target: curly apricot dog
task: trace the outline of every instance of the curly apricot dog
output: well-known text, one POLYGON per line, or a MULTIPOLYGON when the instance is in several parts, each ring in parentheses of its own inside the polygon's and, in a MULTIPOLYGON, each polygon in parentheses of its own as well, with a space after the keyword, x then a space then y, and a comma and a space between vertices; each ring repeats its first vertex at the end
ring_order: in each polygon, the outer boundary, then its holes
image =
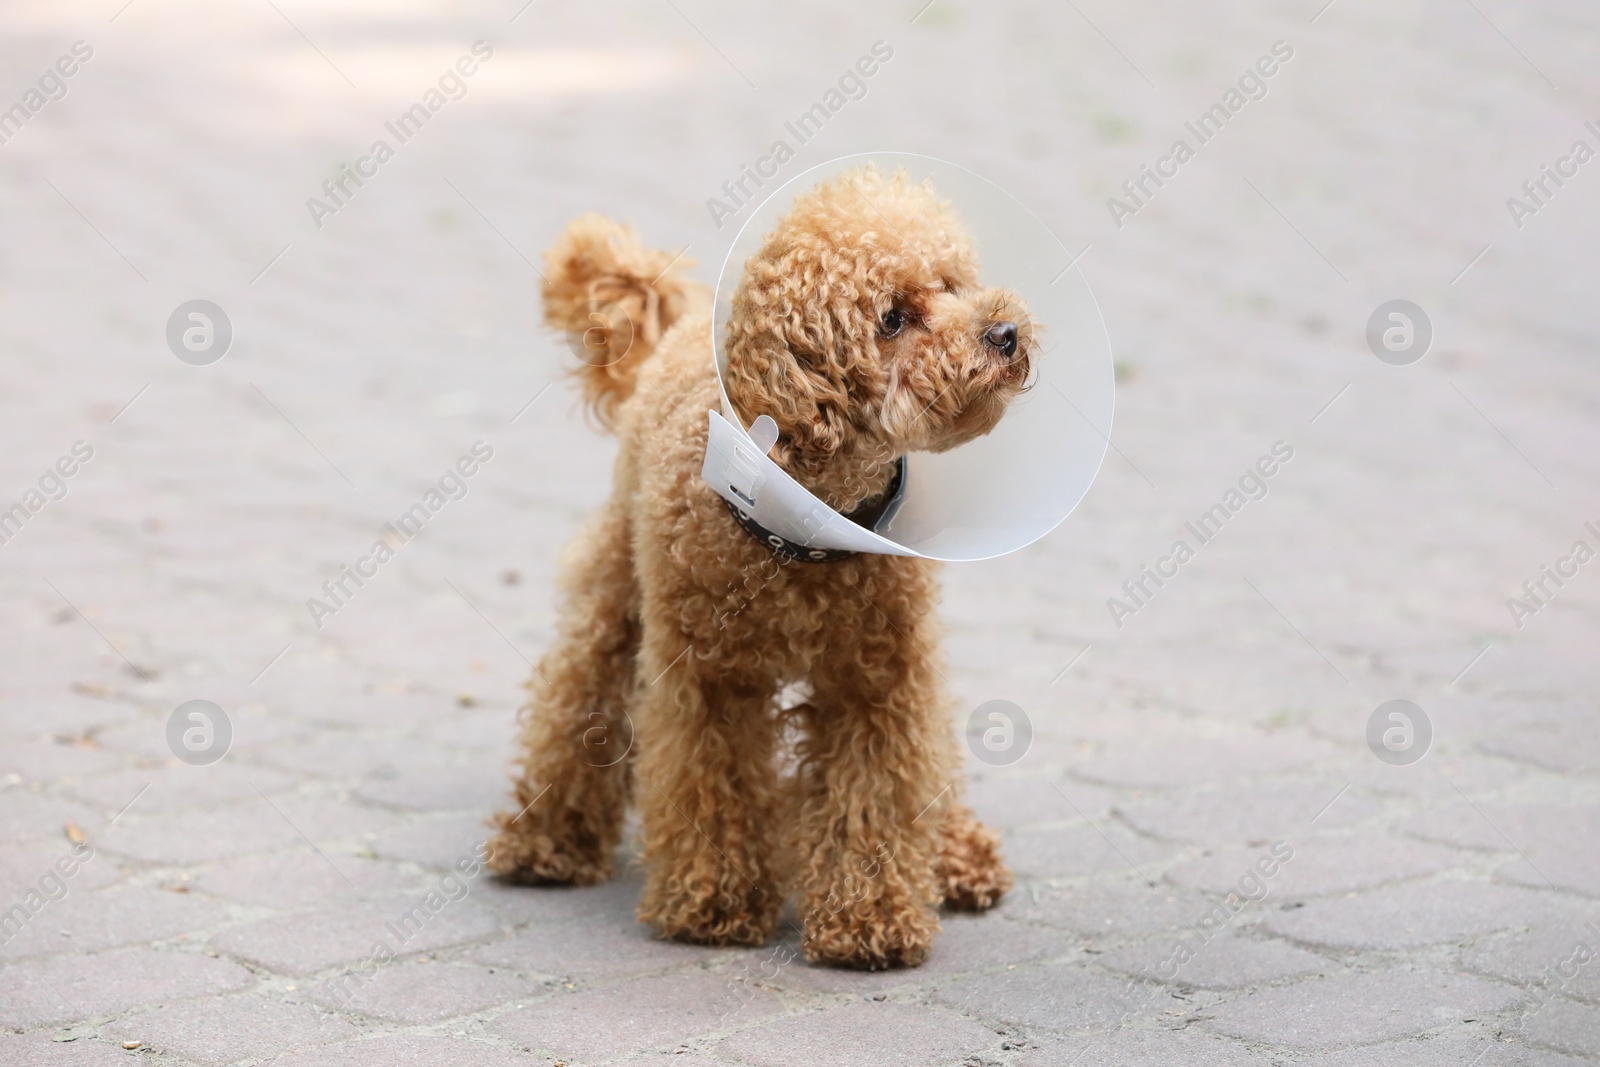
MULTIPOLYGON (((750 534, 700 476, 709 412, 720 404, 712 354, 711 292, 676 272, 670 254, 642 249, 632 231, 592 214, 575 220, 547 255, 546 318, 584 344, 587 365, 579 370, 588 404, 620 438, 613 494, 569 551, 559 638, 529 683, 514 811, 497 815, 492 867, 519 882, 594 884, 610 877, 629 799, 639 804, 647 884, 637 913, 663 936, 707 944, 760 944, 772 936, 791 887, 798 893, 804 951, 810 960, 869 969, 922 963, 938 930, 937 905, 976 910, 991 907, 1012 884, 993 833, 960 801, 960 754, 938 665, 935 563, 870 553, 824 562, 784 557, 750 534)), ((1024 385, 1037 336, 1018 297, 980 284, 970 241, 931 187, 863 167, 806 193, 745 266, 728 331, 727 391, 745 425, 765 413, 780 430, 772 459, 840 513, 860 515, 886 498, 905 452, 946 450, 989 431, 1024 385)))

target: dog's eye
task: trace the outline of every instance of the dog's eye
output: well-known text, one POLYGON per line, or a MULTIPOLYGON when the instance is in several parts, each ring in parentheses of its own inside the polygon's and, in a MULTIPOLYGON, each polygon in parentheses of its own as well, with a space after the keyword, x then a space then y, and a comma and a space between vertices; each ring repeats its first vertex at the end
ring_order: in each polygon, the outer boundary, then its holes
POLYGON ((907 321, 907 315, 898 308, 891 308, 883 317, 880 323, 879 330, 880 337, 892 338, 902 331, 907 321))

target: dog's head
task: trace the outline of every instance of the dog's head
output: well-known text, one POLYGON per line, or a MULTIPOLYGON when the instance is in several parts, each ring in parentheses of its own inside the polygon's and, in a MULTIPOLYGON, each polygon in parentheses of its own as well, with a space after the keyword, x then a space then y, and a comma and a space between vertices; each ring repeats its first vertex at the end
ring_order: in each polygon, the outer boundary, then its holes
POLYGON ((842 451, 888 454, 949 449, 990 431, 1024 386, 1036 351, 1038 330, 1017 294, 980 285, 977 259, 956 217, 928 183, 913 184, 902 171, 886 177, 870 165, 847 173, 803 195, 748 263, 731 305, 725 379, 731 400, 746 421, 769 414, 779 426, 778 458, 811 467, 842 451))

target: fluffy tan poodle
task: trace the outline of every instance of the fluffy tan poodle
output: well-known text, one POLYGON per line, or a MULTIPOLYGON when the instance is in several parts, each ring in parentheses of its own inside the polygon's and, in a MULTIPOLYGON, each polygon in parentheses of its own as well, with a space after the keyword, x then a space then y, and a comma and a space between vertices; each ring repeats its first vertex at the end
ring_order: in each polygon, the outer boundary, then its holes
MULTIPOLYGON (((662 936, 706 944, 760 944, 774 935, 784 901, 794 891, 808 960, 869 969, 922 963, 939 928, 937 908, 988 909, 1012 884, 996 839, 962 801, 961 758, 939 660, 936 563, 891 555, 779 551, 762 541, 700 476, 710 410, 721 407, 713 361, 711 290, 678 273, 671 254, 642 248, 631 230, 593 214, 576 219, 546 255, 545 314, 585 357, 579 372, 590 408, 621 438, 611 497, 568 551, 559 637, 529 682, 513 808, 497 816, 491 867, 518 882, 593 885, 611 876, 628 802, 638 805, 646 885, 637 914, 662 936)), ((892 493, 906 452, 946 450, 988 432, 1023 388, 1036 350, 1035 328, 1015 294, 982 286, 969 238, 931 186, 863 167, 805 193, 745 266, 728 328, 726 390, 745 425, 765 414, 777 422, 773 461, 833 508, 868 525, 892 493)))

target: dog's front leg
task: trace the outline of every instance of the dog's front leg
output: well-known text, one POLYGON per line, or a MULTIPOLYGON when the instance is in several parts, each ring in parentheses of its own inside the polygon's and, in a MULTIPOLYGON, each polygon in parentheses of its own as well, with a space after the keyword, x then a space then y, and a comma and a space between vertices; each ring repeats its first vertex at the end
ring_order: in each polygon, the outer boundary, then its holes
POLYGON ((941 895, 934 873, 942 813, 934 803, 953 778, 945 737, 942 694, 917 627, 907 622, 902 636, 891 631, 864 640, 848 653, 832 656, 813 673, 814 695, 808 715, 799 833, 801 886, 799 906, 806 958, 814 961, 870 969, 923 963, 939 926, 935 910, 941 895))
POLYGON ((640 672, 650 682, 639 696, 637 798, 641 813, 647 880, 638 915, 662 936, 704 944, 762 944, 773 933, 782 899, 773 868, 776 785, 773 761, 776 728, 769 710, 770 691, 753 680, 743 683, 732 678, 726 667, 702 661, 687 638, 675 631, 652 639, 648 625, 640 672))

